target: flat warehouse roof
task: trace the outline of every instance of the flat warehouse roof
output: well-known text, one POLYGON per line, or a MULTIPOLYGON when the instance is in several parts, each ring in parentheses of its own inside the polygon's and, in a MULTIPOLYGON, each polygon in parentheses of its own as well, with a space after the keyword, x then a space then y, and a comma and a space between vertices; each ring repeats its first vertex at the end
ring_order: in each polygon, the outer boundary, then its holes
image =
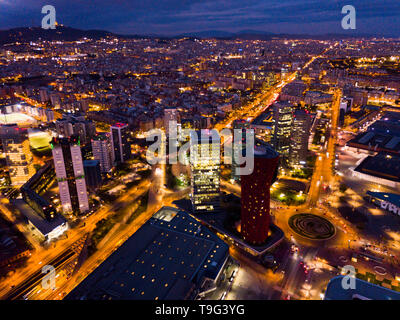
POLYGON ((199 223, 186 212, 167 207, 160 210, 92 273, 68 295, 65 299, 107 299, 128 300, 143 299, 148 300, 161 299, 184 299, 193 287, 199 284, 204 275, 214 279, 223 265, 228 254, 228 246, 208 229, 199 223))

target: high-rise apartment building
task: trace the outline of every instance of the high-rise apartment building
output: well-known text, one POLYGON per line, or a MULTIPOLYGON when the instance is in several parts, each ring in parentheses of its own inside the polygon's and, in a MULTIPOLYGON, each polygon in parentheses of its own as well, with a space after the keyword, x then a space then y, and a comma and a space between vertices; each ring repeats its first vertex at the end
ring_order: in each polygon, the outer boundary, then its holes
POLYGON ((27 182, 35 173, 30 148, 27 130, 23 128, 19 128, 16 124, 9 124, 7 125, 2 125, 0 129, 1 140, 6 159, 6 162, 12 186, 20 186, 27 182))
POLYGON ((274 129, 272 138, 271 143, 274 149, 284 157, 287 157, 289 153, 291 132, 292 127, 293 115, 293 108, 290 103, 281 101, 274 104, 273 107, 273 115, 274 129))
POLYGON ((111 133, 100 132, 93 137, 91 142, 92 146, 92 151, 94 159, 99 161, 100 165, 101 172, 106 173, 110 171, 113 166, 114 160, 114 156, 111 137, 111 133))
POLYGON ((249 175, 245 175, 241 176, 241 234, 244 240, 249 243, 255 245, 264 243, 268 236, 270 221, 270 187, 276 179, 277 175, 279 159, 279 154, 266 144, 260 144, 255 146, 254 153, 254 171, 249 175))
POLYGON ((51 143, 54 165, 58 182, 60 199, 63 212, 71 212, 77 215, 85 212, 89 210, 88 197, 80 144, 78 136, 73 135, 69 138, 54 138, 51 143))
POLYGON ((289 161, 290 165, 296 167, 300 166, 304 166, 306 163, 308 149, 308 145, 310 133, 311 121, 311 115, 307 112, 303 110, 295 110, 293 117, 293 123, 291 137, 289 157, 289 161))
POLYGON ((220 206, 220 138, 218 132, 214 130, 192 130, 190 136, 190 156, 191 178, 191 198, 193 211, 197 213, 203 213, 217 211, 220 206))
POLYGON ((82 144, 85 144, 89 142, 91 138, 95 135, 96 131, 95 125, 91 120, 86 120, 84 116, 80 114, 64 114, 62 119, 57 120, 55 124, 56 126, 56 130, 59 135, 63 137, 69 137, 73 135, 78 135, 82 144))
POLYGON ((112 147, 114 158, 115 163, 123 163, 131 158, 131 145, 129 141, 129 135, 130 133, 127 124, 117 123, 111 127, 112 147))
POLYGON ((170 123, 173 122, 179 123, 178 114, 178 110, 175 108, 167 108, 165 109, 164 110, 164 126, 166 134, 167 136, 169 133, 170 123))

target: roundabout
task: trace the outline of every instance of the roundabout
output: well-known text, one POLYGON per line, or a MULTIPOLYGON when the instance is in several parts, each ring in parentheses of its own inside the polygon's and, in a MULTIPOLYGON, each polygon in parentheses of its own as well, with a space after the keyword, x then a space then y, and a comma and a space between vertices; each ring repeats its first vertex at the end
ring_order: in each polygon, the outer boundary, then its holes
POLYGON ((290 217, 288 223, 290 228, 297 234, 305 238, 312 240, 326 240, 331 238, 335 235, 336 231, 335 227, 331 222, 324 218, 317 215, 312 214, 308 213, 304 213, 300 214, 296 214, 290 217))
POLYGON ((375 265, 374 270, 378 275, 385 276, 387 273, 385 268, 381 266, 376 266, 375 265))

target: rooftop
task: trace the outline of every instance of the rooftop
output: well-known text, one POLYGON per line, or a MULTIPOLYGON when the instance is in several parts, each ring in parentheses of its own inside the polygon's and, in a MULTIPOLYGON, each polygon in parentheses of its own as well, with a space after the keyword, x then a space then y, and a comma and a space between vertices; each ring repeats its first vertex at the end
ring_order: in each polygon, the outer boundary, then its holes
POLYGON ((384 153, 381 153, 373 157, 369 156, 362 161, 355 169, 356 171, 393 181, 400 182, 400 157, 396 156, 392 156, 384 153))
POLYGON ((115 123, 112 127, 121 128, 129 126, 125 123, 115 123))
POLYGON ((49 221, 42 217, 31 208, 25 201, 21 200, 14 200, 14 203, 21 213, 27 219, 40 231, 42 235, 46 236, 47 235, 61 225, 65 224, 67 221, 61 214, 57 214, 53 219, 49 221))
POLYGON ((378 132, 373 130, 358 134, 355 138, 350 140, 347 145, 351 147, 356 147, 361 149, 365 149, 379 152, 380 151, 384 151, 394 153, 400 153, 400 137, 384 132, 378 132))
POLYGON ((85 167, 89 167, 96 166, 100 163, 99 160, 84 160, 83 163, 85 167))
POLYGON ((400 194, 388 193, 383 192, 379 192, 367 191, 367 195, 369 195, 380 200, 386 201, 391 203, 399 207, 400 207, 400 194))
POLYGON ((211 278, 216 278, 228 255, 228 246, 221 240, 184 211, 168 207, 164 207, 159 211, 80 284, 68 295, 66 299, 121 299, 125 300, 138 299, 153 300, 184 299, 195 285, 199 285, 204 276, 211 278))

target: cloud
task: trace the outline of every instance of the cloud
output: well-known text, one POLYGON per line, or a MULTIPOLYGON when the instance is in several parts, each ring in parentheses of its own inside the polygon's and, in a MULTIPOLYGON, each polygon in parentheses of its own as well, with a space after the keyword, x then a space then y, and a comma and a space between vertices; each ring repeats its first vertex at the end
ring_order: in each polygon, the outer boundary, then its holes
POLYGON ((234 31, 250 28, 266 31, 270 30, 286 32, 319 32, 340 31, 340 22, 343 16, 341 12, 342 7, 349 4, 354 5, 357 11, 357 24, 359 32, 379 30, 398 30, 399 24, 393 17, 400 15, 400 1, 396 0, 301 0, 246 0, 153 0, 149 1, 137 0, 54 0, 50 1, 34 0, 0 0, 0 28, 5 28, 21 26, 39 25, 42 17, 41 10, 42 6, 50 3, 55 6, 57 14, 57 21, 70 26, 88 29, 104 29, 121 33, 158 33, 171 34, 183 32, 214 29, 234 31), (315 28, 318 24, 322 28, 315 28))

